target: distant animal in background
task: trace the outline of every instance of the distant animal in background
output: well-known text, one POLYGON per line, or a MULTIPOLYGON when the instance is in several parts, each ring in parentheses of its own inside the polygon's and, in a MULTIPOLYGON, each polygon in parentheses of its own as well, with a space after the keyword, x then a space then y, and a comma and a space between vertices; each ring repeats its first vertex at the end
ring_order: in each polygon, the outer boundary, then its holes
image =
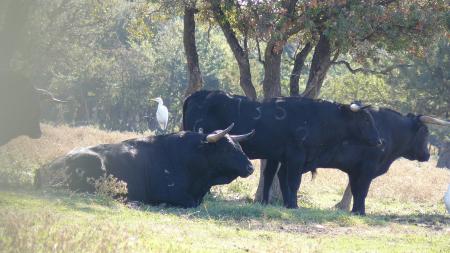
POLYGON ((157 102, 158 102, 158 105, 156 113, 156 118, 161 129, 164 130, 167 128, 168 121, 168 117, 169 115, 167 107, 163 104, 163 101, 161 97, 158 97, 150 100, 157 102))
POLYGON ((450 185, 449 183, 447 191, 444 197, 444 202, 447 210, 450 215, 450 185))
POLYGON ((49 91, 42 89, 38 89, 34 88, 29 79, 21 74, 10 71, 0 71, 0 146, 19 136, 24 135, 34 139, 40 138, 42 133, 41 132, 39 121, 40 121, 40 106, 39 101, 42 99, 52 102, 63 103, 67 103, 67 101, 63 101, 55 98, 49 91))

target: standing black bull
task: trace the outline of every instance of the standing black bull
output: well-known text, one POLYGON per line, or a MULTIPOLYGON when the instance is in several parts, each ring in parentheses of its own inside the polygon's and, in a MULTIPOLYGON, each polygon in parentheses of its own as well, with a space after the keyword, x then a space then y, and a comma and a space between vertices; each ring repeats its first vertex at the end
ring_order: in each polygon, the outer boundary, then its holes
POLYGON ((449 122, 444 121, 427 116, 418 116, 411 114, 404 116, 397 112, 389 109, 381 109, 378 111, 372 111, 376 126, 384 143, 377 147, 370 147, 359 142, 355 141, 344 142, 340 145, 338 145, 324 151, 314 162, 310 163, 308 169, 312 169, 320 167, 325 168, 337 168, 347 173, 349 177, 349 181, 354 200, 352 212, 365 215, 365 200, 372 180, 377 177, 387 172, 392 163, 397 159, 401 157, 411 160, 416 160, 421 162, 428 161, 430 156, 428 148, 428 139, 429 133, 426 124, 450 125, 449 122))
POLYGON ((117 144, 107 144, 75 150, 51 163, 37 172, 36 183, 38 187, 46 184, 49 176, 63 172, 66 175, 63 184, 68 186, 71 190, 86 192, 93 192, 95 189, 88 178, 96 179, 105 175, 111 175, 127 183, 127 199, 151 204, 166 203, 177 206, 188 207, 197 207, 213 185, 226 184, 239 177, 248 177, 253 171, 252 165, 241 149, 238 141, 243 141, 249 137, 251 133, 244 135, 228 135, 232 125, 226 129, 218 131, 208 135, 194 132, 187 132, 136 139, 127 140, 117 144))
MULTIPOLYGON (((244 133, 255 128, 255 136, 250 140, 242 144, 243 151, 252 159, 269 159, 265 172, 275 172, 279 163, 281 163, 279 178, 284 180, 282 190, 285 207, 297 208, 297 194, 300 184, 301 172, 307 172, 299 168, 305 168, 307 163, 312 160, 324 146, 331 146, 340 144, 345 139, 355 139, 372 146, 382 144, 371 115, 367 110, 355 104, 347 105, 298 97, 276 98, 260 103, 241 96, 232 96, 220 91, 200 91, 193 94, 185 100, 183 108, 183 129, 197 131, 201 128, 206 132, 210 132, 215 129, 224 127, 232 122, 236 122, 236 126, 233 130, 235 134, 244 133)), ((264 197, 266 202, 272 179, 265 181, 264 197)), ((273 178, 273 176, 264 174, 266 178, 273 178)))

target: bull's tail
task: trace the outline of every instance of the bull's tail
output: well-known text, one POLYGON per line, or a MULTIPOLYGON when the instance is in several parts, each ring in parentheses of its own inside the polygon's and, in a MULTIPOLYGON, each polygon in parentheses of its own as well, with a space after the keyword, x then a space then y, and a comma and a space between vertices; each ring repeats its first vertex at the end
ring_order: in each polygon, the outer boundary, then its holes
POLYGON ((314 181, 316 179, 317 175, 317 169, 313 169, 312 171, 311 169, 311 174, 312 172, 311 177, 311 181, 314 181))

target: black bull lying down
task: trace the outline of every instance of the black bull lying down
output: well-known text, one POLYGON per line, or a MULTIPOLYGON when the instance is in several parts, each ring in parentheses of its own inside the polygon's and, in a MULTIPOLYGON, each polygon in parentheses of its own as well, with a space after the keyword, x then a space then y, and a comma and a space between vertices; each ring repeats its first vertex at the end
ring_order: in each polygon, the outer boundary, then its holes
POLYGON ((213 185, 226 184, 239 177, 247 177, 254 171, 251 163, 241 149, 239 142, 249 138, 252 133, 241 135, 227 135, 233 126, 226 128, 228 129, 216 131, 209 135, 192 132, 187 132, 136 139, 132 139, 115 144, 107 144, 74 150, 39 170, 36 176, 36 186, 50 185, 48 177, 63 172, 64 176, 63 182, 52 182, 67 185, 71 190, 85 192, 93 192, 95 188, 88 178, 97 179, 106 175, 111 175, 127 183, 127 200, 136 201, 152 204, 166 203, 172 205, 184 207, 195 207, 200 204, 204 196, 213 185))
MULTIPOLYGON (((348 105, 297 97, 277 98, 262 103, 250 100, 241 96, 232 96, 220 91, 199 91, 186 98, 183 109, 183 129, 197 131, 202 128, 206 133, 235 122, 234 134, 247 132, 255 128, 255 134, 252 139, 242 144, 243 151, 252 159, 269 159, 265 172, 275 172, 280 161, 281 165, 278 173, 285 206, 292 208, 297 208, 297 194, 300 184, 301 175, 309 163, 315 160, 323 148, 338 145, 345 140, 351 139, 372 146, 381 145, 381 140, 371 115, 368 110, 356 104, 348 105)), ((273 176, 265 174, 266 181, 264 185, 264 200, 267 201, 269 191, 273 176)))

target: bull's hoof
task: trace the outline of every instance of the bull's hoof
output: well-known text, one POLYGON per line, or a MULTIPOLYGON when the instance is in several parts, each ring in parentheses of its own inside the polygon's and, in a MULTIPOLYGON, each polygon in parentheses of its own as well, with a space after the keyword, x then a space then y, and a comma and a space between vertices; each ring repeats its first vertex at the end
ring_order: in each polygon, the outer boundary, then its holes
POLYGON ((356 211, 352 211, 351 214, 353 215, 362 216, 366 216, 365 212, 356 211))
POLYGON ((285 208, 292 209, 298 209, 299 208, 297 204, 290 204, 285 206, 287 207, 285 208))
POLYGON ((338 202, 340 203, 338 203, 333 207, 336 209, 348 212, 350 212, 350 203, 338 202))

